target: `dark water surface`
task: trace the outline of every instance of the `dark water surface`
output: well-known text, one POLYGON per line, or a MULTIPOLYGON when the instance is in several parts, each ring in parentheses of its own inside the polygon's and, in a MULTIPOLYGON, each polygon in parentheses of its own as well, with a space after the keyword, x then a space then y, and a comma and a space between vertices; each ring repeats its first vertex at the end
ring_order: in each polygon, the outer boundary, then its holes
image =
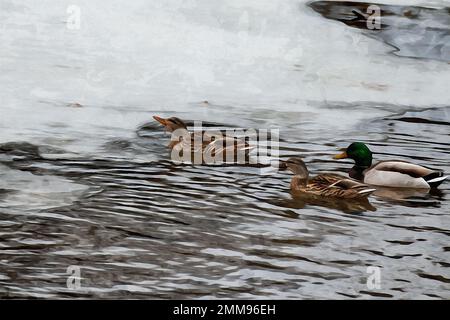
MULTIPOLYGON (((136 129, 136 137, 110 139, 91 157, 44 145, 15 142, 0 145, 0 298, 19 298, 39 297, 52 298, 85 297, 108 298, 274 298, 450 298, 450 227, 449 182, 433 193, 383 190, 370 198, 370 204, 356 206, 348 203, 306 203, 289 195, 290 175, 284 172, 261 175, 259 168, 247 166, 206 166, 176 165, 170 162, 166 145, 169 139, 155 123, 150 122, 136 129), (81 292, 66 288, 66 270, 69 265, 81 266, 81 292), (366 285, 368 265, 381 267, 381 289, 371 290, 366 285)), ((450 172, 450 108, 402 111, 396 106, 378 106, 382 114, 350 124, 345 115, 354 111, 375 113, 373 105, 327 104, 311 112, 256 110, 245 111, 227 107, 210 105, 208 118, 201 112, 174 114, 182 118, 205 120, 246 128, 280 128, 281 158, 302 155, 312 173, 329 171, 344 173, 352 163, 335 161, 330 158, 340 148, 355 140, 368 141, 378 160, 393 158, 406 159, 450 172), (337 109, 340 115, 334 121, 344 123, 324 130, 324 120, 337 109)), ((163 117, 175 113, 154 111, 163 117)))
MULTIPOLYGON (((352 27, 361 29, 364 34, 370 37, 381 40, 394 48, 393 51, 396 55, 404 57, 432 59, 438 60, 450 63, 450 8, 431 8, 415 6, 381 4, 368 2, 332 1, 313 1, 308 4, 311 8, 325 17, 342 22, 352 27), (380 10, 380 29, 369 30, 368 27, 368 18, 373 12, 367 9, 374 5, 380 10)), ((373 19, 369 21, 373 24, 373 19)))

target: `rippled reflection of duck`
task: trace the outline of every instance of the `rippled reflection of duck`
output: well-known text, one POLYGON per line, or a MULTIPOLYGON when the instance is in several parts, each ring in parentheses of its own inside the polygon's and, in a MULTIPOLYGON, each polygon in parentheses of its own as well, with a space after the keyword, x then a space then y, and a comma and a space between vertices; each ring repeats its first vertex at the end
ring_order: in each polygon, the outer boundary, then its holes
POLYGON ((249 151, 252 149, 245 140, 234 137, 227 136, 224 134, 209 133, 205 131, 200 131, 188 132, 186 123, 177 117, 171 117, 165 119, 155 115, 153 118, 165 127, 166 131, 172 133, 177 131, 178 135, 178 138, 171 140, 168 146, 171 150, 177 151, 181 153, 186 150, 190 150, 191 154, 193 155, 197 153, 202 155, 202 161, 205 162, 206 157, 214 158, 216 160, 220 159, 219 162, 226 162, 227 158, 227 153, 233 156, 233 160, 239 154, 247 156, 249 151))
POLYGON ((433 189, 401 188, 381 187, 377 187, 377 190, 372 194, 375 196, 394 204, 412 207, 424 207, 435 206, 439 205, 443 199, 443 192, 440 190, 435 188, 433 189))
POLYGON ((373 212, 377 210, 369 201, 367 198, 353 199, 349 200, 340 198, 331 198, 312 196, 299 193, 292 192, 292 199, 279 201, 275 204, 281 206, 296 209, 302 209, 308 206, 314 206, 332 209, 341 211, 345 213, 360 213, 364 212, 369 211, 373 212))
POLYGON ((401 188, 421 188, 423 189, 436 188, 447 178, 441 170, 434 170, 404 161, 396 160, 381 161, 372 166, 372 153, 368 147, 363 143, 359 142, 354 142, 340 154, 333 157, 339 159, 349 158, 355 160, 355 165, 349 173, 350 177, 360 180, 367 184, 381 186, 401 188))
POLYGON ((322 174, 310 179, 308 170, 304 162, 298 158, 291 158, 286 161, 282 162, 280 166, 285 167, 294 173, 290 184, 292 192, 294 193, 316 197, 345 199, 365 199, 376 190, 360 182, 334 174, 322 174))

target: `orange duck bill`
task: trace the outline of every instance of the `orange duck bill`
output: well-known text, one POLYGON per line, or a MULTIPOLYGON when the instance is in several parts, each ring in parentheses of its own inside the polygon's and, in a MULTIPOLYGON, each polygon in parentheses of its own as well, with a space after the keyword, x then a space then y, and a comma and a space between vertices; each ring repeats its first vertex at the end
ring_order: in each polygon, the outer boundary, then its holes
POLYGON ((164 126, 167 126, 168 125, 167 120, 167 119, 162 118, 158 116, 153 116, 153 118, 164 126))

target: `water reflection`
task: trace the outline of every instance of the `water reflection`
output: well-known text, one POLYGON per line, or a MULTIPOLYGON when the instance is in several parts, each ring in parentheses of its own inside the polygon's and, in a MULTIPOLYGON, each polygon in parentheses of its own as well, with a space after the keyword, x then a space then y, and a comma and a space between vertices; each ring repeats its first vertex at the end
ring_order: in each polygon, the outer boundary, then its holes
POLYGON ((376 208, 370 203, 368 199, 362 199, 358 200, 352 199, 333 199, 318 197, 306 196, 298 193, 292 192, 292 199, 286 201, 280 202, 280 206, 281 205, 291 208, 302 209, 308 206, 314 206, 327 208, 337 210, 346 213, 363 213, 367 211, 375 212, 376 208))
POLYGON ((419 189, 397 188, 377 187, 377 190, 372 194, 384 200, 389 201, 398 205, 413 206, 415 207, 438 206, 443 199, 443 192, 438 189, 419 189))

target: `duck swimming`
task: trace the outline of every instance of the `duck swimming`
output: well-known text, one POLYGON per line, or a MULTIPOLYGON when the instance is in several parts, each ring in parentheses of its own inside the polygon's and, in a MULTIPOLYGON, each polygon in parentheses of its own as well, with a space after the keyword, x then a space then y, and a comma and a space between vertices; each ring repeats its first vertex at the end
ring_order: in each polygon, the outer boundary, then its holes
POLYGON ((177 151, 181 153, 186 150, 190 150, 191 155, 195 158, 194 154, 201 154, 203 163, 208 163, 204 159, 215 160, 221 159, 217 162, 225 162, 230 159, 227 158, 227 153, 234 158, 230 160, 237 160, 237 156, 240 152, 246 156, 251 148, 245 140, 234 137, 227 136, 224 134, 217 135, 206 131, 200 131, 188 132, 186 123, 182 120, 176 117, 172 117, 164 119, 158 116, 153 116, 153 118, 165 127, 166 131, 172 133, 177 131, 179 134, 176 138, 171 140, 168 146, 171 150, 177 151))
POLYGON ((298 158, 291 158, 281 163, 282 167, 285 167, 294 173, 291 182, 290 187, 293 192, 306 195, 330 198, 353 199, 365 199, 376 190, 360 182, 335 174, 322 174, 310 179, 308 170, 304 162, 298 158))
POLYGON ((395 160, 381 161, 372 166, 372 153, 368 147, 363 143, 359 142, 354 142, 341 154, 334 156, 334 159, 340 159, 349 158, 355 160, 355 166, 350 170, 349 175, 352 178, 363 181, 365 183, 372 185, 401 188, 419 188, 426 189, 435 188, 441 184, 448 176, 444 176, 443 171, 431 169, 405 161, 395 160))

